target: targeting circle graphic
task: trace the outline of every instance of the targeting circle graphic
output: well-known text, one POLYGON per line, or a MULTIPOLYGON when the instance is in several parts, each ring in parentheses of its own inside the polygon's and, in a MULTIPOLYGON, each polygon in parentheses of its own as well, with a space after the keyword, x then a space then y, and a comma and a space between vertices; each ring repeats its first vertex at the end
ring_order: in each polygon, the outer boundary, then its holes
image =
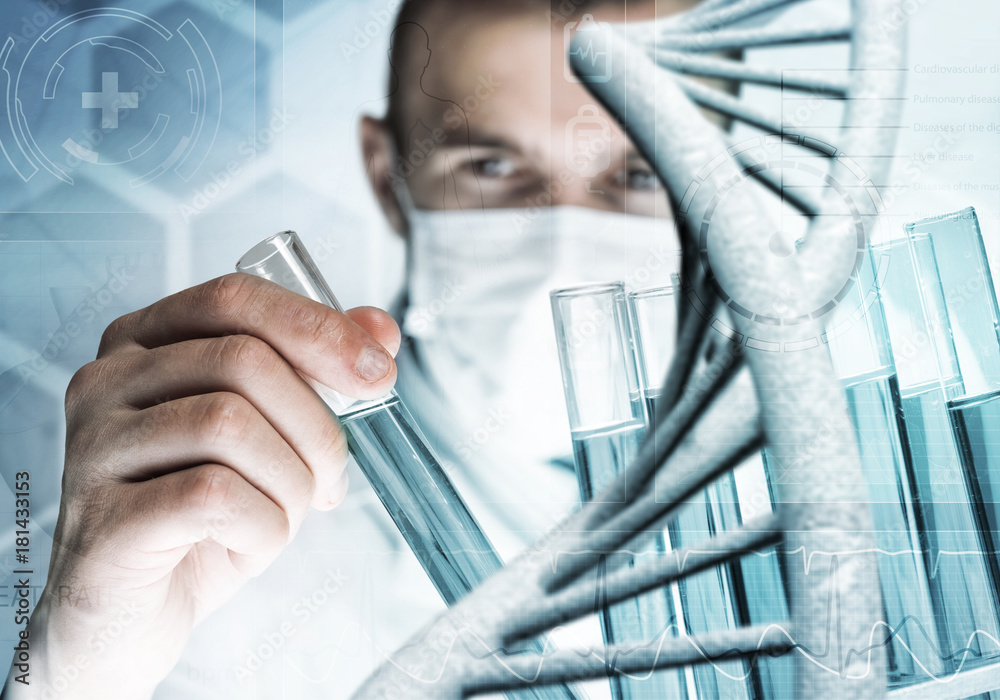
POLYGON ((75 174, 87 168, 128 165, 131 172, 138 173, 129 181, 132 188, 142 187, 169 172, 187 183, 205 162, 215 140, 221 120, 222 88, 219 69, 211 48, 198 27, 188 18, 172 31, 147 15, 123 8, 98 8, 71 14, 47 29, 21 54, 10 37, 0 51, 0 86, 6 91, 0 121, 0 148, 18 175, 26 182, 42 171, 71 186, 76 182, 75 174), (168 82, 188 85, 189 100, 184 102, 159 87, 168 82))
MULTIPOLYGON (((751 347, 778 350, 768 329, 801 325, 804 336, 781 344, 783 350, 806 349, 844 332, 877 298, 879 284, 888 268, 888 254, 878 249, 885 236, 881 223, 873 214, 882 213, 884 206, 880 194, 863 167, 835 147, 812 138, 770 134, 741 141, 712 159, 686 191, 679 205, 678 221, 697 231, 697 255, 707 283, 701 290, 691 287, 685 290, 687 298, 716 329, 751 347), (713 272, 713 221, 727 207, 727 198, 740 188, 754 186, 764 177, 789 197, 808 197, 815 193, 826 194, 823 215, 846 222, 852 230, 854 246, 837 259, 829 261, 829 266, 845 272, 846 283, 829 298, 818 300, 813 308, 792 310, 794 305, 778 302, 767 308, 754 308, 725 286, 713 272), (720 302, 728 314, 737 315, 753 322, 760 331, 759 337, 746 337, 735 331, 725 314, 719 315, 720 302), (833 162, 816 165, 799 150, 785 151, 787 145, 810 148, 826 154, 833 162), (733 173, 722 186, 712 191, 706 186, 720 170, 733 173), (809 335, 812 322, 821 318, 829 328, 822 337, 809 335), (866 264, 869 242, 874 243, 871 268, 866 264)), ((804 240, 806 220, 783 216, 778 218, 782 223, 769 242, 769 251, 779 264, 784 260, 795 266, 794 253, 804 240)), ((782 279, 774 279, 775 288, 780 289, 782 279)))

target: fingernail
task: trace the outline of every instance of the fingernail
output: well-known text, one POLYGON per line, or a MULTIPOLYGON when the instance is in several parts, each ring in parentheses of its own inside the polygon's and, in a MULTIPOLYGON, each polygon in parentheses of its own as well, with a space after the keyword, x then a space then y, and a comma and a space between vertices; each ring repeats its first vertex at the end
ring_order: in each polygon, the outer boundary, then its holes
POLYGON ((328 495, 328 500, 332 507, 340 504, 346 496, 348 490, 349 484, 348 472, 345 470, 336 483, 331 489, 328 495))
POLYGON ((392 361, 388 354, 382 348, 370 347, 362 351, 358 361, 358 372, 361 377, 367 381, 374 382, 381 380, 389 373, 392 361))

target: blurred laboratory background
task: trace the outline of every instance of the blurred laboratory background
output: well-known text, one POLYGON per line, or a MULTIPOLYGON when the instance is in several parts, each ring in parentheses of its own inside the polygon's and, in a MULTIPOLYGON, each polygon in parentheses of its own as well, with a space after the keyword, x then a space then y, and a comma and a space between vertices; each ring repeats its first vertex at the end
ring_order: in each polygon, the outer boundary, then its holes
MULTIPOLYGON (((14 531, 14 474, 27 469, 32 472, 34 594, 41 592, 58 508, 64 434, 63 397, 72 373, 95 356, 103 328, 114 319, 174 292, 231 271, 239 254, 270 233, 288 229, 298 231, 344 306, 390 306, 402 286, 405 264, 403 242, 389 230, 369 190, 359 146, 359 117, 385 111, 389 40, 398 0, 149 0, 117 9, 82 0, 6 0, 0 7, 0 147, 0 468, 6 485, 0 491, 0 610, 13 603, 14 531)), ((974 206, 993 276, 1000 267, 1000 5, 992 0, 909 0, 900 19, 910 33, 905 102, 896 153, 851 154, 863 168, 866 158, 892 158, 891 180, 875 184, 885 205, 881 246, 904 236, 905 224, 974 206)), ((761 92, 760 99, 777 99, 786 121, 839 124, 841 106, 761 92)), ((795 67, 824 68, 837 51, 804 53, 795 67)), ((0 614, 0 644, 7 650, 17 634, 12 614, 0 614)), ((749 63, 774 64, 773 49, 750 49, 745 58, 749 63)), ((977 639, 985 657, 1000 654, 1000 641, 977 639)), ((757 134, 739 126, 734 142, 757 134)), ((10 652, 0 651, 0 667, 6 667, 10 652)))

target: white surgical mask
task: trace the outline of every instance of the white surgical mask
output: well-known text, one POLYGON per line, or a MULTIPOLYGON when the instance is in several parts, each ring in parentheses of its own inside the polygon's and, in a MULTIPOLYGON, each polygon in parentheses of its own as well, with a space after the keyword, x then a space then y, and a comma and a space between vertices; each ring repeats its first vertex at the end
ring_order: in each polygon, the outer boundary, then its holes
POLYGON ((408 303, 403 320, 403 332, 413 343, 404 354, 404 368, 421 373, 419 382, 408 382, 401 367, 401 393, 418 383, 421 389, 407 402, 439 450, 474 468, 525 469, 573 454, 548 294, 552 289, 590 282, 624 280, 630 289, 669 284, 680 259, 673 221, 597 211, 589 208, 562 206, 542 209, 449 210, 444 211, 410 210, 408 303))

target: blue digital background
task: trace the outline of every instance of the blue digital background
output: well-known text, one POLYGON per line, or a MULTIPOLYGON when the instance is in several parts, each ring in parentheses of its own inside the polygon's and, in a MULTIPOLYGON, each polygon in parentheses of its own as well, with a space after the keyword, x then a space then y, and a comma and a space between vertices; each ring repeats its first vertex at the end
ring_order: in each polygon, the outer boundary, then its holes
MULTIPOLYGON (((384 110, 386 58, 394 1, 218 0, 208 2, 153 0, 69 23, 68 17, 107 6, 104 2, 6 0, 0 8, 0 39, 8 42, 0 66, 0 256, 0 472, 9 485, 15 472, 29 469, 33 476, 33 514, 38 525, 31 560, 40 592, 57 514, 64 437, 63 396, 71 375, 95 355, 103 328, 114 318, 183 288, 229 272, 242 251, 267 234, 290 228, 300 232, 345 306, 389 304, 403 281, 403 245, 387 231, 365 183, 357 136, 357 116, 384 110), (137 107, 118 110, 118 127, 104 124, 104 110, 82 107, 84 93, 100 93, 108 73, 117 75, 119 92, 137 92, 137 107), (59 28, 49 43, 40 37, 59 28)), ((991 2, 966 0, 960 13, 942 3, 923 3, 911 21, 910 77, 896 172, 903 189, 891 206, 891 225, 971 205, 977 207, 994 272, 1000 246, 1000 108, 995 104, 969 107, 956 117, 955 108, 922 100, 916 96, 1000 92, 1000 74, 952 77, 920 69, 940 63, 997 65, 1000 53, 993 34, 1000 23, 1000 8, 991 2), (974 154, 972 161, 928 162, 918 157, 933 145, 935 134, 913 126, 963 118, 992 128, 962 136, 960 151, 974 154)), ((0 488, 0 643, 6 649, 17 629, 3 607, 11 604, 13 497, 0 488)))

